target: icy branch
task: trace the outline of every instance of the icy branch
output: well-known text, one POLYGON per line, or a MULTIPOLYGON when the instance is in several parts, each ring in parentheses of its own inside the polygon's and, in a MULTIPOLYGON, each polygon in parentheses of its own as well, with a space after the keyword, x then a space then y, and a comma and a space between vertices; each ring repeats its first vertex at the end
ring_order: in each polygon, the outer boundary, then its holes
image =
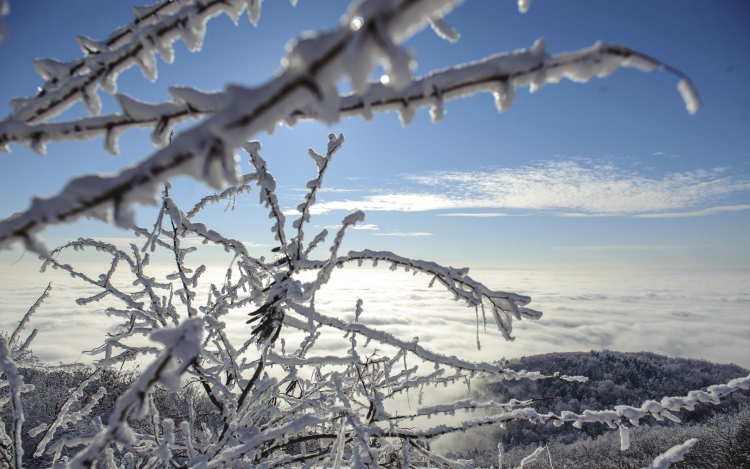
MULTIPOLYGON (((619 67, 631 67, 646 71, 658 69, 667 71, 679 77, 678 88, 689 112, 693 114, 700 108, 700 99, 691 81, 680 71, 643 54, 622 46, 600 42, 590 48, 549 56, 544 49, 544 40, 539 40, 532 48, 491 56, 482 60, 434 72, 413 80, 404 88, 396 88, 377 82, 371 83, 365 92, 341 96, 338 100, 337 117, 361 116, 369 121, 375 112, 397 111, 406 126, 418 109, 429 107, 433 121, 443 120, 445 102, 483 92, 493 93, 498 111, 503 112, 511 109, 517 87, 529 86, 533 92, 547 83, 558 83, 563 77, 583 84, 595 76, 601 78, 607 76, 619 67)), ((34 125, 15 123, 0 126, 0 151, 10 143, 21 143, 39 153, 44 153, 44 143, 52 141, 86 140, 105 135, 105 150, 116 154, 118 136, 129 128, 153 128, 152 140, 159 146, 164 146, 172 126, 191 118, 197 119, 211 115, 227 104, 228 92, 202 92, 192 88, 172 87, 169 91, 175 100, 157 104, 140 103, 130 98, 119 98, 125 113, 79 119, 75 121, 34 125)), ((289 125, 293 125, 299 120, 328 119, 327 115, 317 111, 315 106, 293 108, 283 119, 289 125)))
POLYGON ((316 36, 298 40, 287 58, 287 67, 267 84, 255 89, 228 88, 228 103, 212 117, 191 130, 176 137, 170 145, 139 164, 114 176, 87 176, 72 180, 61 193, 48 199, 35 198, 28 210, 13 218, 0 222, 0 249, 7 248, 16 241, 23 241, 29 250, 43 254, 48 249, 35 235, 50 224, 69 222, 85 215, 104 220, 108 219, 111 208, 118 226, 134 228, 133 205, 137 203, 155 203, 154 197, 163 182, 180 175, 187 175, 203 181, 215 188, 220 188, 226 183, 235 184, 240 181, 233 152, 252 135, 274 126, 296 108, 312 108, 324 121, 333 122, 338 118, 338 95, 334 86, 343 74, 348 74, 357 88, 365 89, 367 75, 378 59, 389 63, 394 85, 409 82, 409 67, 403 51, 398 45, 426 22, 428 17, 438 12, 447 11, 457 0, 403 0, 390 2, 386 5, 374 0, 369 0, 360 4, 348 14, 363 18, 365 26, 355 31, 347 23, 338 29, 316 36))
POLYGON ((78 37, 79 44, 86 55, 82 58, 66 63, 51 59, 38 59, 34 64, 36 70, 46 82, 35 96, 28 98, 17 98, 12 102, 13 112, 0 125, 14 122, 38 123, 56 116, 78 101, 83 101, 89 113, 96 115, 102 106, 96 91, 100 87, 112 95, 116 90, 116 81, 120 73, 135 65, 139 67, 146 78, 154 81, 157 75, 155 53, 159 53, 165 62, 172 63, 174 54, 171 44, 181 37, 191 51, 200 50, 206 30, 206 21, 225 12, 236 22, 246 4, 246 0, 211 0, 204 3, 191 0, 165 0, 156 5, 135 9, 136 19, 127 26, 117 30, 105 41, 97 41, 84 37, 78 37))
POLYGON ((11 440, 13 463, 16 469, 22 469, 23 466, 22 461, 24 451, 21 437, 24 420, 24 415, 20 395, 25 386, 22 379, 18 374, 16 365, 11 357, 11 352, 8 346, 7 340, 4 336, 0 336, 0 370, 5 376, 10 386, 11 397, 10 402, 11 406, 12 436, 11 440))
POLYGON ((87 379, 83 380, 61 407, 54 421, 45 429, 45 433, 40 441, 36 445, 32 452, 35 457, 41 457, 46 447, 52 440, 57 429, 64 424, 71 406, 80 399, 83 395, 84 390, 88 385, 101 376, 102 370, 100 367, 92 374, 87 379))
POLYGON ((683 460, 685 456, 696 443, 699 440, 692 438, 679 445, 674 446, 664 453, 658 456, 646 469, 668 469, 672 464, 683 460))
POLYGON ((17 327, 12 334, 8 342, 11 349, 19 347, 17 343, 20 339, 19 335, 22 330, 24 330, 25 326, 28 322, 38 307, 42 304, 44 300, 48 297, 51 290, 51 281, 42 294, 31 307, 24 316, 17 327))
POLYGON ((159 383, 171 389, 179 389, 181 373, 201 354, 202 319, 191 319, 183 322, 180 327, 173 329, 164 329, 153 333, 151 338, 164 344, 166 348, 159 356, 141 375, 135 384, 118 399, 106 429, 101 431, 87 447, 73 458, 69 465, 69 469, 89 469, 109 445, 115 441, 130 444, 134 443, 134 435, 127 422, 128 415, 137 405, 143 412, 147 407, 147 396, 152 386, 159 383))

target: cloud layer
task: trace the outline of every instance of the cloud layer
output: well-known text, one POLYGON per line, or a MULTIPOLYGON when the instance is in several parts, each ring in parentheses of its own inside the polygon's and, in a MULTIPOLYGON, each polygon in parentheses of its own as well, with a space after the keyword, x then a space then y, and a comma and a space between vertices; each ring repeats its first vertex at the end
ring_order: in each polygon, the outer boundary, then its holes
MULTIPOLYGON (((486 334, 481 313, 460 303, 438 285, 428 289, 430 277, 381 268, 373 269, 366 266, 335 271, 331 281, 315 297, 319 312, 352 321, 357 300, 362 298, 364 311, 359 322, 393 333, 405 341, 419 335, 419 343, 433 351, 466 359, 487 361, 557 351, 582 351, 607 349, 626 352, 647 351, 679 357, 700 358, 750 367, 750 318, 747 314, 750 298, 746 286, 750 280, 750 272, 661 271, 636 273, 617 270, 477 270, 471 275, 492 289, 512 291, 533 297, 530 306, 545 313, 539 321, 522 320, 514 323, 515 342, 505 342, 489 316, 486 334), (481 349, 477 350, 477 328, 481 349)), ((51 363, 73 361, 81 357, 81 351, 97 347, 121 320, 107 317, 103 311, 109 300, 78 307, 74 299, 95 294, 97 290, 58 272, 34 275, 13 268, 1 273, 4 307, 0 315, 0 330, 12 331, 22 316, 41 293, 49 281, 53 282, 53 293, 32 318, 24 337, 35 327, 41 330, 31 347, 37 355, 51 363)), ((222 319, 232 342, 241 344, 248 338, 247 311, 234 310, 222 319)), ((345 353, 351 342, 340 333, 328 331, 318 340, 314 354, 345 353)), ((226 267, 217 267, 203 275, 204 282, 221 283, 226 267)), ((284 333, 288 350, 300 343, 303 335, 287 329, 284 333)), ((363 351, 369 355, 377 348, 384 354, 392 353, 383 344, 373 343, 363 351)), ((206 291, 204 287, 196 301, 204 303, 206 291)), ((166 266, 160 274, 172 272, 166 266)), ((82 361, 91 361, 92 357, 84 356, 82 361)))
MULTIPOLYGON (((667 174, 660 178, 645 176, 637 172, 620 168, 610 163, 600 164, 586 160, 569 160, 561 162, 548 161, 532 166, 496 169, 487 171, 447 171, 405 177, 412 187, 398 192, 372 194, 362 198, 320 202, 312 208, 315 213, 325 213, 333 210, 396 211, 410 212, 435 210, 504 209, 543 211, 562 216, 621 215, 634 215, 644 217, 675 216, 699 216, 725 211, 750 209, 750 205, 727 205, 680 213, 686 209, 704 206, 750 189, 750 181, 725 174, 727 169, 719 168, 667 174)), ((501 216, 503 214, 482 213, 471 216, 501 216)), ((469 216, 472 214, 463 212, 453 216, 469 216)))

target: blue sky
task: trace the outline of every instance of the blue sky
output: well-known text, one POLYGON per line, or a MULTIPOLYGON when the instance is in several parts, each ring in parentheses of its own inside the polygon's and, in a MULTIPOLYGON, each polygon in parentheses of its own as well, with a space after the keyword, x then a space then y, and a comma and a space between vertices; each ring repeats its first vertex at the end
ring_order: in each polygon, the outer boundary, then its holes
MULTIPOLYGON (((346 248, 391 250, 406 256, 463 266, 554 265, 577 263, 623 263, 637 265, 747 267, 750 263, 750 84, 750 6, 746 1, 566 2, 535 0, 527 14, 519 14, 513 1, 484 2, 472 0, 459 7, 445 19, 463 35, 457 43, 446 42, 427 29, 407 42, 419 63, 415 75, 531 45, 537 38, 546 37, 549 54, 584 48, 600 40, 627 45, 684 71, 694 82, 705 106, 693 117, 688 114, 675 87, 678 79, 668 74, 624 69, 582 85, 565 81, 532 93, 520 88, 512 110, 499 115, 488 93, 447 103, 445 120, 431 124, 427 110, 419 111, 410 127, 402 127, 395 113, 377 115, 371 123, 355 117, 331 126, 308 122, 256 136, 278 182, 282 206, 291 211, 301 199, 305 182, 314 177, 314 164, 307 154, 308 146, 323 152, 328 132, 345 133, 346 142, 327 175, 314 225, 319 229, 336 226, 347 212, 359 207, 367 212, 366 227, 347 234, 346 248)), ((300 0, 294 9, 287 0, 266 1, 257 29, 243 15, 237 27, 225 16, 210 20, 202 52, 191 53, 177 41, 174 65, 158 62, 159 79, 152 84, 134 67, 119 77, 118 91, 148 102, 166 101, 168 85, 189 85, 204 90, 223 89, 229 82, 250 86, 264 83, 279 67, 286 42, 303 31, 335 26, 349 2, 329 0, 300 0)), ((81 56, 75 35, 101 39, 133 17, 128 2, 108 0, 10 1, 11 13, 4 20, 11 35, 0 48, 0 99, 6 103, 15 96, 30 96, 42 82, 30 64, 36 56, 70 60, 81 56)), ((146 131, 130 130, 121 139, 118 158, 104 152, 101 141, 50 144, 45 157, 15 145, 10 155, 0 155, 0 218, 26 208, 31 197, 56 194, 71 177, 91 172, 113 172, 144 158, 154 151, 146 131)), ((229 236, 254 244, 257 255, 267 253, 272 241, 270 226, 254 192, 241 198, 233 215, 212 209, 201 219, 229 236)), ((128 234, 98 222, 84 221, 46 231, 50 245, 80 236, 123 239, 128 234)), ((187 209, 209 190, 200 183, 175 180, 175 197, 187 209)), ((141 226, 153 225, 155 210, 147 207, 138 213, 141 226)), ((86 114, 80 102, 59 118, 69 119, 86 114)), ((118 111, 113 100, 100 90, 106 112, 118 111)), ((18 251, 0 253, 4 262, 20 255, 18 251)), ((178 132, 195 124, 188 121, 178 132)))

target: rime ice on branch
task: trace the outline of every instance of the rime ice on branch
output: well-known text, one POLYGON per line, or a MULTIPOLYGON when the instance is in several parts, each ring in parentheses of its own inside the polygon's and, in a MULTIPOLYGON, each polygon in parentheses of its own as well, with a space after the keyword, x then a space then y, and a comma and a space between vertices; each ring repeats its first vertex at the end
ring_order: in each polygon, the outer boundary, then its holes
MULTIPOLYGON (((421 393, 431 385, 470 384, 473 378, 582 380, 586 377, 508 370, 495 363, 468 361, 429 350, 415 338, 408 341, 368 325, 360 301, 353 305, 355 323, 320 313, 315 307, 315 295, 343 265, 368 261, 427 275, 425 281, 445 288, 477 315, 488 309, 505 340, 512 340, 512 320, 540 319, 541 313, 527 307, 530 297, 487 288, 462 270, 371 249, 339 254, 347 230, 366 218, 360 210, 346 216, 322 259, 312 257, 329 234, 325 229, 306 244, 304 229, 332 158, 344 143, 343 135, 330 134, 325 152, 308 151, 317 169, 289 232, 260 143, 247 139, 282 122, 292 125, 302 118, 332 123, 343 117, 395 110, 407 125, 418 108, 429 107, 434 121, 444 118, 444 102, 481 92, 492 92, 499 112, 510 109, 517 87, 529 86, 531 91, 566 78, 580 82, 607 75, 620 66, 666 70, 681 77, 678 87, 691 114, 700 106, 696 91, 682 72, 625 47, 602 43, 585 50, 549 56, 542 40, 529 49, 498 55, 412 79, 411 56, 400 44, 428 24, 443 38, 456 41, 460 36, 444 18, 461 0, 365 0, 353 3, 339 28, 294 41, 279 73, 259 88, 230 87, 223 92, 205 93, 191 88, 170 87, 171 101, 153 105, 119 93, 114 97, 123 112, 101 117, 98 89, 115 94, 117 75, 135 64, 151 81, 157 77, 155 53, 171 63, 173 42, 181 37, 192 51, 200 48, 208 19, 225 12, 235 21, 246 7, 252 23, 259 19, 261 0, 165 0, 155 5, 135 9, 136 18, 104 41, 78 38, 86 56, 66 64, 47 58, 33 64, 46 82, 36 96, 14 100, 12 114, 0 123, 0 150, 20 142, 43 154, 46 142, 104 137, 106 150, 116 154, 119 134, 131 127, 153 128, 152 141, 161 148, 144 161, 113 176, 88 175, 70 181, 56 197, 33 199, 30 209, 0 223, 0 249, 19 241, 42 256, 44 268, 62 269, 100 292, 76 301, 81 305, 108 299, 116 303, 103 311, 123 321, 91 354, 100 368, 121 365, 140 355, 154 356, 153 361, 118 401, 106 420, 90 414, 104 392, 98 392, 80 411, 70 411, 84 387, 97 381, 99 371, 75 388, 54 419, 27 432, 41 438, 29 457, 54 467, 91 468, 98 462, 113 467, 279 467, 324 465, 362 467, 438 464, 467 469, 467 462, 453 461, 431 451, 430 440, 442 435, 517 420, 554 424, 600 422, 620 431, 622 450, 630 444, 627 423, 636 424, 646 416, 675 419, 671 412, 703 402, 715 403, 734 390, 750 388, 750 376, 681 397, 600 412, 537 414, 530 401, 478 402, 466 399, 436 406, 419 406, 413 415, 396 415, 391 404, 401 393, 421 393), (260 202, 268 209, 277 246, 273 260, 252 257, 244 245, 195 220, 210 203, 234 200, 251 189, 257 184, 260 202), (71 222, 83 216, 109 220, 146 238, 146 245, 131 244, 129 250, 84 237, 49 252, 37 234, 51 224, 71 222), (152 399, 156 388, 198 394, 213 406, 214 425, 197 424, 190 396, 190 416, 180 421, 161 417, 152 399), (233 256, 222 285, 204 285, 205 266, 189 267, 188 258, 197 248, 181 246, 186 235, 221 246, 233 256), (186 215, 170 196, 169 180, 185 174, 224 192, 202 199, 186 215), (57 254, 68 249, 95 249, 112 257, 105 271, 95 279, 57 260, 57 254), (480 409, 495 414, 421 429, 408 424, 413 419, 480 409), (174 271, 161 281, 149 276, 150 251, 163 250, 174 259, 174 271), (222 316, 236 312, 250 316, 242 344, 231 342, 222 316), (348 341, 344 355, 318 354, 318 341, 325 330, 348 341), (161 205, 152 230, 136 226, 134 217, 135 204, 161 205), (93 116, 70 122, 45 122, 79 100, 93 116), (255 172, 240 176, 235 153, 242 146, 255 172), (168 142, 173 126, 192 117, 203 121, 168 142), (377 62, 385 67, 389 85, 367 83, 377 62), (346 75, 357 92, 341 97, 335 85, 346 75), (126 288, 112 282, 118 267, 133 279, 126 288), (148 418, 150 431, 136 432, 131 422, 148 418), (373 340, 383 349, 369 355, 364 350, 373 340), (199 288, 205 288, 205 303, 198 304, 199 288)), ((20 469, 23 459, 22 436, 24 417, 18 396, 29 389, 18 376, 16 363, 35 335, 19 346, 18 334, 48 290, 20 322, 9 343, 0 337, 0 366, 10 387, 13 427, 10 437, 0 426, 1 456, 20 469)), ((670 450, 653 468, 678 460, 686 448, 670 450)), ((519 10, 527 11, 530 0, 518 0, 519 10)))
MULTIPOLYGON (((682 72, 625 47, 602 43, 582 51, 549 56, 541 39, 530 49, 491 57, 482 61, 431 74, 421 79, 412 80, 409 65, 411 58, 399 44, 430 20, 434 23, 459 2, 455 0, 426 0, 381 2, 370 0, 356 4, 348 13, 340 29, 297 40, 284 60, 285 66, 271 82, 251 90, 232 85, 225 93, 203 93, 187 88, 171 88, 174 101, 151 106, 124 95, 116 95, 124 114, 94 117, 71 123, 36 124, 38 119, 47 119, 49 94, 18 103, 13 114, 0 123, 0 150, 12 142, 21 142, 42 153, 46 140, 88 139, 105 135, 105 149, 117 154, 117 138, 128 127, 154 127, 152 138, 157 145, 166 145, 172 126, 192 116, 213 115, 137 166, 110 177, 88 176, 72 180, 59 195, 46 199, 34 199, 31 208, 11 220, 0 221, 0 249, 22 240, 28 249, 42 253, 47 249, 36 234, 50 224, 70 222, 84 215, 107 220, 111 215, 119 226, 133 228, 133 204, 155 202, 154 196, 164 181, 185 174, 217 188, 239 182, 233 158, 234 151, 250 137, 265 129, 270 132, 282 120, 291 125, 301 118, 334 122, 344 115, 361 115, 369 120, 373 111, 397 110, 403 123, 408 124, 419 107, 430 106, 434 121, 443 118, 445 101, 481 92, 492 92, 499 111, 510 109, 517 86, 529 86, 532 91, 563 78, 584 82, 595 76, 605 76, 622 65, 649 71, 657 67, 680 76, 679 89, 691 114, 701 105, 691 82, 682 72), (377 61, 383 63, 389 77, 389 86, 367 84, 367 77, 377 61), (348 76, 358 94, 340 97, 335 86, 342 74, 348 76)), ((206 5, 186 5, 174 14, 142 28, 162 27, 161 31, 186 22, 179 30, 186 42, 194 26, 202 39, 206 19, 222 10, 237 16, 244 7, 244 1, 217 2, 206 5)), ((153 54, 161 40, 142 32, 148 40, 133 46, 137 53, 128 52, 123 62, 118 52, 102 52, 96 55, 98 62, 115 53, 117 64, 134 62, 138 56, 145 75, 155 77, 153 54)), ((92 114, 98 114, 96 87, 100 85, 85 74, 71 79, 92 114)), ((168 44, 177 37, 175 32, 165 35, 168 44)), ((103 76, 116 76, 116 70, 103 76)), ((53 66, 46 62, 45 70, 53 66)))
MULTIPOLYGON (((451 384, 468 384, 475 378, 489 376, 509 380, 559 379, 584 382, 586 377, 508 370, 494 363, 472 362, 439 354, 419 344, 418 338, 407 341, 368 325, 359 300, 353 307, 354 323, 320 313, 315 307, 315 294, 335 273, 335 267, 368 261, 390 263, 392 268, 425 274, 425 281, 444 287, 471 308, 490 307, 505 339, 510 338, 511 319, 538 319, 542 314, 527 308, 530 297, 490 289, 468 276, 468 269, 455 269, 382 251, 363 250, 337 254, 347 229, 365 218, 361 211, 347 215, 331 243, 329 253, 320 260, 309 257, 324 238, 319 235, 306 245, 302 231, 333 154, 343 146, 344 137, 330 134, 325 155, 309 150, 317 171, 297 209, 296 236, 288 238, 275 192, 276 183, 256 141, 244 144, 255 172, 242 177, 244 183, 203 199, 185 216, 171 197, 169 185, 162 193, 162 207, 152 232, 137 227, 136 233, 149 238, 147 246, 173 254, 176 269, 164 282, 148 276, 149 254, 142 256, 137 245, 131 244, 131 254, 110 244, 83 238, 57 249, 45 258, 45 265, 65 271, 102 291, 77 302, 83 304, 109 297, 121 301, 123 308, 108 307, 104 312, 124 320, 92 355, 105 355, 96 364, 101 367, 117 365, 143 354, 157 357, 130 389, 119 398, 107 425, 91 420, 91 409, 104 394, 101 389, 80 412, 68 411, 86 386, 97 381, 99 371, 80 384, 53 421, 30 430, 29 435, 45 434, 32 453, 41 461, 50 453, 56 462, 65 448, 74 453, 68 467, 90 467, 94 460, 106 459, 113 467, 136 460, 175 467, 277 467, 289 464, 334 464, 359 467, 394 464, 435 464, 471 468, 467 461, 454 461, 432 451, 429 442, 440 436, 479 427, 523 420, 539 424, 600 422, 620 431, 622 450, 629 448, 628 424, 636 425, 645 417, 677 419, 672 413, 702 403, 714 403, 735 390, 750 388, 750 376, 682 396, 647 402, 640 407, 616 406, 614 410, 540 414, 533 409, 534 401, 476 402, 469 398, 438 405, 421 405, 421 396, 427 387, 451 384), (260 189, 260 203, 266 205, 278 243, 274 260, 252 258, 242 245, 193 220, 209 204, 242 195, 254 180, 260 189), (150 397, 156 384, 174 390, 180 389, 181 376, 215 408, 217 426, 197 425, 193 417, 179 422, 160 416, 150 397), (207 242, 222 245, 233 257, 222 285, 209 284, 206 304, 195 303, 205 267, 189 268, 188 259, 195 248, 181 248, 181 240, 188 235, 199 235, 207 242), (59 252, 94 248, 113 257, 109 269, 96 280, 55 259, 59 252), (242 344, 231 343, 223 317, 232 311, 250 315, 253 325, 242 344), (343 354, 317 354, 317 341, 325 331, 335 331, 351 344, 343 354), (415 427, 412 420, 479 410, 488 415, 463 419, 460 423, 415 427), (396 415, 391 404, 401 393, 419 393, 420 405, 412 414, 396 415), (118 288, 110 281, 119 265, 129 269, 134 289, 118 288), (71 429, 91 421, 98 430, 71 437, 59 434, 58 428, 71 429), (134 431, 127 419, 149 418, 155 430, 151 434, 134 431), (131 344, 134 338, 147 335, 162 345, 144 347, 131 344), (374 341, 380 343, 379 351, 368 356, 363 348, 374 341), (303 332, 298 346, 289 343, 295 331, 303 332)), ((652 465, 661 468, 684 455, 687 445, 666 453, 652 465)), ((10 361, 2 368, 12 376, 10 361)), ((541 454, 541 447, 528 461, 541 454)))

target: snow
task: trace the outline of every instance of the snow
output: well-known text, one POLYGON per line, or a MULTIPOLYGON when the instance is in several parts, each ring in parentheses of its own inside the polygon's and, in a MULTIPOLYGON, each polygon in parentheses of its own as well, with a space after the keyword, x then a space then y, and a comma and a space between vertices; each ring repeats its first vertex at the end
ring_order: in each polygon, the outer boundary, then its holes
POLYGON ((681 461, 685 458, 684 457, 697 442, 699 440, 692 438, 679 445, 675 446, 656 458, 646 469, 668 469, 673 463, 681 461))
POLYGON ((20 398, 20 393, 26 389, 22 379, 17 372, 17 367, 11 357, 11 352, 9 348, 7 340, 4 336, 0 336, 0 370, 5 376, 10 388, 10 393, 12 428, 11 438, 6 437, 4 425, 0 428, 0 436, 3 440, 8 439, 12 450, 13 461, 16 468, 21 469, 24 451, 22 444, 22 428, 24 420, 23 410, 20 398))
POLYGON ((527 465, 537 461, 544 451, 545 447, 540 447, 535 450, 529 455, 522 459, 520 466, 516 469, 523 469, 527 465))
MULTIPOLYGON (((208 468, 247 465, 274 467, 298 461, 292 455, 267 453, 311 434, 333 441, 323 462, 334 466, 376 464, 381 451, 389 451, 400 465, 409 466, 417 454, 453 468, 470 468, 466 462, 449 460, 430 451, 423 440, 455 431, 521 419, 537 423, 596 422, 620 429, 622 449, 630 444, 625 420, 636 426, 643 417, 677 419, 670 411, 693 408, 697 402, 718 403, 726 394, 750 387, 750 377, 636 407, 618 406, 613 410, 539 415, 528 402, 484 403, 464 399, 446 404, 420 407, 415 415, 392 416, 383 401, 400 393, 429 385, 467 383, 476 376, 494 375, 502 379, 559 379, 584 382, 585 377, 509 370, 496 363, 476 362, 441 353, 359 321, 363 300, 356 300, 353 323, 315 310, 315 295, 330 280, 335 268, 351 262, 381 261, 396 269, 428 274, 473 311, 478 326, 479 309, 489 308, 503 338, 511 340, 513 320, 540 319, 543 313, 527 307, 531 297, 490 289, 470 277, 468 271, 382 251, 362 250, 339 254, 346 231, 366 219, 359 209, 345 216, 324 260, 309 260, 306 255, 327 238, 325 229, 305 248, 303 231, 333 155, 344 143, 344 135, 329 134, 325 155, 309 150, 317 170, 293 225, 298 234, 289 239, 276 192, 277 184, 260 152, 261 144, 247 139, 266 129, 270 134, 279 122, 310 118, 330 122, 357 114, 369 119, 374 111, 395 110, 407 126, 419 108, 430 107, 433 120, 443 119, 446 101, 483 92, 493 93, 499 112, 511 108, 517 87, 528 86, 532 92, 564 78, 580 82, 607 75, 619 67, 680 72, 625 47, 604 43, 579 51, 549 56, 541 39, 528 48, 412 78, 413 55, 400 44, 429 24, 441 37, 457 41, 459 34, 442 19, 460 0, 366 0, 354 3, 335 30, 304 36, 290 43, 282 70, 257 89, 230 85, 224 92, 208 93, 185 87, 170 87, 171 101, 151 105, 121 93, 114 96, 123 113, 96 117, 102 108, 97 89, 114 94, 118 75, 135 64, 150 81, 157 79, 156 52, 167 62, 173 61, 172 43, 180 37, 191 51, 200 50, 209 18, 225 13, 235 21, 245 8, 253 25, 259 20, 262 0, 227 0, 221 1, 165 0, 158 4, 134 9, 135 19, 102 42, 81 36, 78 41, 86 56, 66 63, 44 58, 35 62, 36 71, 47 81, 37 96, 13 101, 13 114, 0 123, 0 148, 19 141, 42 154, 47 141, 105 137, 105 148, 116 155, 118 136, 129 127, 153 127, 152 140, 160 148, 147 159, 112 176, 90 175, 71 180, 56 196, 34 199, 28 211, 0 222, 0 249, 19 241, 45 258, 45 263, 97 288, 99 293, 76 300, 79 305, 114 299, 125 305, 105 308, 106 314, 126 319, 91 355, 105 355, 96 365, 109 366, 149 353, 156 356, 129 389, 119 397, 106 425, 89 415, 104 393, 101 388, 81 411, 68 412, 97 374, 80 384, 51 425, 33 429, 35 435, 45 431, 43 452, 59 428, 89 422, 97 433, 58 439, 49 449, 58 460, 63 448, 86 444, 67 465, 72 468, 87 468, 103 453, 116 466, 112 444, 134 445, 149 439, 129 428, 128 417, 150 418, 155 430, 149 465, 174 464, 175 422, 159 417, 151 393, 156 384, 177 392, 185 375, 203 384, 223 421, 223 428, 195 428, 195 415, 179 426, 182 434, 196 440, 183 443, 192 465, 208 468), (269 210, 278 256, 269 262, 252 258, 241 243, 190 219, 209 203, 233 200, 254 182, 259 188, 259 199, 269 210), (108 243, 82 238, 49 253, 38 235, 48 225, 70 221, 83 216, 107 220, 146 236, 146 249, 166 248, 174 254, 177 270, 162 283, 144 273, 150 259, 132 245, 132 255, 108 243), (180 238, 193 233, 234 253, 239 280, 232 284, 232 267, 220 287, 212 283, 205 306, 197 307, 199 281, 206 267, 189 270, 183 262, 195 248, 182 248, 180 238), (183 174, 201 181, 222 192, 203 199, 186 215, 161 186, 183 174), (92 247, 113 257, 107 272, 94 279, 55 258, 66 248, 92 247), (500 413, 426 429, 400 428, 400 419, 488 408, 500 413), (258 324, 240 348, 231 343, 225 315, 248 306, 258 324), (310 353, 324 329, 346 335, 351 345, 344 356, 310 353), (134 225, 135 204, 162 205, 151 233, 134 225), (71 122, 45 123, 79 100, 92 116, 71 122), (120 262, 129 267, 135 292, 115 286, 113 276, 120 262), (249 154, 256 173, 240 176, 235 153, 240 146, 249 154), (275 349, 281 329, 304 336, 298 349, 287 354, 285 337, 275 349), (174 125, 194 116, 204 121, 168 141, 174 125), (382 343, 386 352, 365 357, 357 343, 382 343), (347 75, 357 93, 340 97, 335 84, 347 75), (377 63, 387 71, 382 83, 370 84, 367 79, 377 63), (134 335, 148 335, 157 345, 140 346, 129 341, 134 335), (174 233, 161 229, 165 215, 176 226, 174 233), (184 305, 187 316, 177 313, 175 297, 184 305), (415 358, 428 363, 428 372, 411 362, 415 358), (369 446, 374 437, 384 441, 380 448, 369 446), (316 271, 306 278, 298 278, 303 271, 316 271), (159 423, 164 433, 160 442, 157 438, 159 423), (251 380, 241 374, 253 370, 251 380)), ((14 456, 18 468, 22 460, 20 392, 26 390, 13 359, 34 337, 34 333, 17 349, 18 333, 49 291, 45 292, 20 323, 10 342, 0 336, 0 366, 11 388, 14 456)), ((700 104, 693 86, 683 77, 678 86, 691 114, 700 104)), ((666 453, 663 460, 681 458, 686 445, 666 453)), ((527 11, 530 1, 518 0, 519 11, 527 11)), ((542 455, 539 447, 521 466, 542 455)))
POLYGON ((445 22, 441 15, 434 17, 430 18, 430 25, 437 35, 442 38, 451 42, 456 42, 460 38, 460 34, 451 26, 445 22))
POLYGON ((688 112, 692 115, 696 113, 701 106, 701 102, 693 83, 687 78, 683 78, 678 83, 677 87, 686 105, 688 112))
POLYGON ((518 8, 519 12, 524 13, 526 13, 529 9, 531 4, 531 0, 518 0, 518 8))

